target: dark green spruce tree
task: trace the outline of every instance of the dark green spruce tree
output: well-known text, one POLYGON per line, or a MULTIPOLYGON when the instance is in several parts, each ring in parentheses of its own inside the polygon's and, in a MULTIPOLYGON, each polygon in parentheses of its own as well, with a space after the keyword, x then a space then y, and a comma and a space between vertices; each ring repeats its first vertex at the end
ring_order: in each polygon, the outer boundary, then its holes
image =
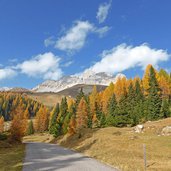
POLYGON ((52 111, 51 115, 51 119, 49 123, 49 133, 51 134, 55 134, 56 129, 57 119, 58 116, 60 111, 59 108, 59 103, 57 103, 57 104, 52 111))
POLYGON ((85 95, 82 88, 81 88, 79 93, 76 98, 76 105, 77 107, 80 102, 83 96, 85 99, 85 95))
POLYGON ((63 126, 63 134, 66 134, 68 131, 69 124, 72 117, 75 117, 76 111, 76 107, 74 103, 72 103, 68 110, 67 114, 64 120, 63 124, 62 128, 63 126))
POLYGON ((143 121, 144 119, 145 121, 144 116, 144 96, 141 88, 140 85, 139 81, 137 80, 135 84, 135 103, 134 114, 133 121, 134 125, 138 124, 138 123, 143 121))
POLYGON ((136 96, 134 88, 132 83, 131 82, 128 88, 127 101, 127 111, 130 119, 131 119, 130 121, 132 126, 133 126, 135 125, 137 121, 136 122, 137 118, 137 114, 135 110, 136 102, 136 96))
POLYGON ((128 101, 127 96, 126 89, 125 87, 125 92, 121 97, 118 104, 118 108, 116 109, 116 113, 117 113, 115 117, 115 124, 117 127, 121 127, 125 126, 130 125, 131 121, 130 123, 131 120, 127 109, 128 107, 128 101))
POLYGON ((116 114, 117 116, 116 110, 117 112, 117 103, 116 98, 114 93, 109 100, 108 107, 108 114, 106 120, 106 125, 109 126, 115 126, 116 125, 115 120, 116 114))
POLYGON ((27 135, 31 135, 34 134, 34 130, 33 121, 31 119, 29 122, 27 131, 27 135))
POLYGON ((62 97, 60 108, 60 117, 58 121, 59 131, 60 136, 62 134, 64 134, 63 126, 65 118, 68 114, 68 108, 67 99, 65 96, 63 99, 62 97))
POLYGON ((156 77, 155 71, 153 67, 151 67, 150 70, 149 83, 149 87, 147 101, 147 120, 155 120, 160 118, 160 114, 162 102, 161 95, 161 89, 159 87, 156 77))
POLYGON ((170 108, 169 101, 168 99, 163 99, 162 102, 162 104, 160 116, 162 118, 166 118, 171 116, 170 108))

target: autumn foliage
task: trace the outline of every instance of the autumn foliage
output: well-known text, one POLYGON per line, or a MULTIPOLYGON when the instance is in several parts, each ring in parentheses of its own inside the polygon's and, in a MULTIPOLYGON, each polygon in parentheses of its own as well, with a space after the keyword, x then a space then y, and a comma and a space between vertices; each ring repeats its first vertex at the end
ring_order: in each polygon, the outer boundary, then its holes
POLYGON ((10 132, 13 140, 21 141, 22 137, 27 133, 31 134, 35 132, 41 132, 48 131, 56 137, 67 133, 71 135, 77 133, 81 136, 82 129, 112 126, 121 127, 128 126, 132 126, 151 120, 157 120, 162 118, 171 117, 171 76, 164 70, 157 71, 152 65, 148 65, 145 71, 142 79, 137 76, 134 78, 126 79, 126 77, 118 77, 116 82, 112 83, 102 91, 98 92, 95 85, 89 95, 85 95, 82 89, 75 99, 68 100, 66 97, 63 97, 61 103, 56 105, 53 109, 51 109, 37 102, 32 100, 25 96, 6 93, 0 93, 0 111, 3 117, 0 118, 0 131, 1 133, 4 121, 12 120, 12 124, 10 132), (33 119, 34 120, 28 123, 28 119, 33 119))
POLYGON ((0 132, 1 134, 4 130, 4 119, 1 115, 0 120, 0 132))
POLYGON ((43 132, 48 130, 49 118, 49 113, 46 107, 45 106, 41 106, 38 112, 37 113, 35 120, 35 130, 38 132, 43 132))
POLYGON ((11 135, 11 139, 15 141, 21 141, 23 136, 26 135, 28 123, 28 119, 24 114, 22 108, 23 107, 18 107, 15 111, 17 112, 14 115, 11 125, 11 130, 10 128, 11 135))
POLYGON ((137 76, 132 79, 126 79, 126 77, 118 77, 116 82, 109 85, 104 91, 98 92, 95 85, 92 91, 89 95, 85 95, 82 89, 74 101, 68 103, 63 99, 61 103, 60 110, 60 114, 57 119, 56 124, 55 131, 57 136, 63 134, 69 133, 71 135, 75 133, 80 133, 82 129, 86 128, 90 128, 112 126, 122 127, 125 126, 133 126, 139 123, 142 123, 148 120, 155 120, 171 116, 171 77, 167 72, 163 70, 157 71, 152 65, 148 65, 145 70, 144 75, 142 79, 137 76), (74 110, 70 113, 70 105, 72 104, 74 110), (64 129, 66 131, 61 131, 64 129), (68 129, 65 128, 68 127, 68 129))

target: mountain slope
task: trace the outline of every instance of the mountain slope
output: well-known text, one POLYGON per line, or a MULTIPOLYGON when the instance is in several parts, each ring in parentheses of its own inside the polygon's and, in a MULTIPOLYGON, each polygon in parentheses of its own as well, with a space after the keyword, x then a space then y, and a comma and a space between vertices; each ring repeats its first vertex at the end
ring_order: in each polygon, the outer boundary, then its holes
MULTIPOLYGON (((77 85, 76 85, 72 87, 68 88, 57 93, 59 95, 68 96, 74 98, 77 96, 81 89, 83 90, 83 91, 86 95, 92 92, 94 85, 87 85, 83 84, 79 84, 77 85)), ((96 85, 97 89, 98 92, 102 91, 108 86, 100 85, 96 85)))
POLYGON ((119 78, 125 77, 125 75, 121 74, 117 74, 116 76, 110 75, 106 73, 95 73, 91 72, 87 71, 89 72, 84 72, 83 74, 77 75, 66 76, 61 78, 60 80, 56 81, 52 80, 48 80, 46 81, 34 88, 32 90, 36 92, 59 92, 66 89, 74 86, 79 84, 90 85, 102 85, 107 86, 112 82, 117 82, 115 81, 119 78))

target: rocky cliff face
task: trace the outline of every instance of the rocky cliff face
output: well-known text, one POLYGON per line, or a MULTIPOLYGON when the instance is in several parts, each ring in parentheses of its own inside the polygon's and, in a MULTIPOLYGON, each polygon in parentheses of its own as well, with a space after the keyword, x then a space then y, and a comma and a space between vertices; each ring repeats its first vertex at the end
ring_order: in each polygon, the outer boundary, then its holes
POLYGON ((122 78, 126 76, 122 74, 118 74, 115 76, 105 73, 94 73, 89 71, 87 72, 82 73, 84 74, 80 74, 68 76, 63 77, 59 80, 56 81, 52 80, 48 80, 39 85, 32 89, 33 91, 38 92, 58 92, 71 87, 78 84, 96 85, 108 85, 112 82, 114 82, 115 83, 118 78, 122 78))

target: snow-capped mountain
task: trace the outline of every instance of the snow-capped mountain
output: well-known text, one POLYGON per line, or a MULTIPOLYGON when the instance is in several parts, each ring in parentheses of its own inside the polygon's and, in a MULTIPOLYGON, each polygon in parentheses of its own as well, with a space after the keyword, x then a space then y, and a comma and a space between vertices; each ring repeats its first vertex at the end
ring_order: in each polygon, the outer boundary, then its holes
POLYGON ((0 92, 10 91, 11 89, 12 88, 6 87, 0 87, 0 92))
POLYGON ((85 73, 75 75, 65 76, 60 79, 56 81, 52 80, 48 80, 39 85, 32 89, 33 91, 38 92, 59 92, 63 90, 71 87, 78 84, 96 85, 108 85, 112 82, 114 82, 115 83, 118 78, 121 78, 126 76, 120 73, 115 76, 103 72, 101 73, 95 73, 91 71, 89 71, 83 72, 85 73))

